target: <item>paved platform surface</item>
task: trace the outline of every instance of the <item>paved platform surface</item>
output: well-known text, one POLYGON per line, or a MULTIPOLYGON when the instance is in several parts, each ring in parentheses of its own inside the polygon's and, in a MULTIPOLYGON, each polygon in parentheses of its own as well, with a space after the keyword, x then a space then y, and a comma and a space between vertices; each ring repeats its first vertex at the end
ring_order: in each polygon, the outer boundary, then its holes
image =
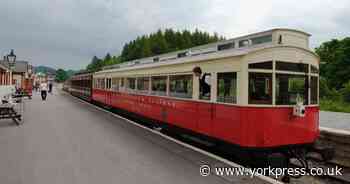
POLYGON ((221 165, 223 164, 198 153, 142 129, 94 108, 64 93, 56 91, 54 95, 48 95, 47 101, 41 101, 38 94, 34 94, 32 100, 26 102, 25 121, 23 125, 19 127, 15 126, 11 121, 0 121, 0 184, 110 184, 114 183, 133 184, 141 183, 145 184, 166 183, 175 184, 186 183, 190 184, 243 183, 266 183, 258 178, 252 178, 245 176, 221 177, 213 175, 205 177, 199 175, 199 166, 204 163, 214 165, 221 165))
POLYGON ((320 114, 320 126, 325 127, 337 129, 347 130, 350 131, 350 113, 332 112, 325 111, 321 111, 320 114))

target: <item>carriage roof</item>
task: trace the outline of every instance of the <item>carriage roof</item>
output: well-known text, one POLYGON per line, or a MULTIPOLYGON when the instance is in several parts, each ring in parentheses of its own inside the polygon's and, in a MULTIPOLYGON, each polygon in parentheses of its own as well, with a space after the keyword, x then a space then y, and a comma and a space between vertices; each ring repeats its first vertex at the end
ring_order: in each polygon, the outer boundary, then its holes
POLYGON ((104 67, 102 71, 96 72, 96 74, 110 73, 112 72, 147 68, 192 62, 196 62, 208 60, 224 58, 245 55, 252 52, 269 48, 282 47, 293 47, 301 49, 314 55, 315 54, 309 50, 309 38, 311 35, 305 32, 293 29, 279 28, 238 37, 222 41, 199 46, 187 49, 164 54, 154 56, 135 60, 119 64, 104 67), (269 39, 269 41, 253 45, 252 40, 261 38, 269 39), (240 47, 240 43, 246 41, 248 45, 240 47), (282 34, 284 36, 282 44, 280 41, 282 34), (225 47, 226 44, 226 48, 220 49, 221 46, 225 47))

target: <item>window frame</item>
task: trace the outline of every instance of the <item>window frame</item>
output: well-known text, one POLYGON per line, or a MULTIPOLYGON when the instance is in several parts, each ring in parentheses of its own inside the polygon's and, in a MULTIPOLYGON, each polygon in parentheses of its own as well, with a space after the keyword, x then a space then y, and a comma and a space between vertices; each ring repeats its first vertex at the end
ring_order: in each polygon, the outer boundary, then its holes
POLYGON ((310 105, 309 99, 310 95, 309 90, 310 86, 309 85, 309 75, 301 74, 292 74, 280 73, 276 73, 275 76, 275 87, 274 85, 275 93, 275 104, 276 106, 291 105, 297 105, 295 104, 277 104, 277 77, 278 75, 283 76, 293 76, 295 78, 303 78, 305 79, 304 90, 304 96, 306 95, 306 97, 304 97, 304 103, 302 104, 306 105, 310 105))
POLYGON ((153 75, 155 76, 151 76, 151 85, 150 94, 156 96, 168 96, 168 80, 169 76, 167 75, 153 75), (163 91, 155 91, 153 90, 154 78, 162 78, 164 77, 165 79, 165 90, 163 95, 163 91))
POLYGON ((186 99, 193 99, 194 85, 193 87, 194 83, 193 83, 195 79, 193 75, 194 74, 176 74, 174 75, 169 75, 168 78, 168 92, 169 90, 168 96, 173 98, 186 99), (186 97, 177 96, 173 95, 173 92, 171 90, 171 86, 172 78, 178 77, 182 77, 180 76, 191 76, 191 82, 190 86, 191 84, 190 96, 186 97))
POLYGON ((238 92, 239 88, 238 81, 238 72, 234 71, 226 71, 224 72, 217 72, 216 75, 216 87, 215 85, 216 89, 215 88, 216 92, 216 99, 215 101, 216 103, 220 103, 234 105, 238 103, 238 92), (234 101, 232 102, 226 102, 225 100, 225 96, 223 97, 224 99, 223 101, 219 101, 219 75, 222 74, 231 74, 229 73, 234 74, 234 78, 232 79, 235 79, 235 87, 234 92, 235 90, 234 94, 235 92, 234 101))
POLYGON ((150 93, 150 89, 151 77, 149 76, 143 76, 141 77, 136 77, 137 82, 135 83, 137 84, 136 87, 136 91, 141 94, 148 94, 150 93), (147 88, 147 90, 139 89, 139 85, 141 84, 140 79, 148 79, 147 88))
POLYGON ((274 75, 272 71, 270 72, 263 72, 249 71, 248 74, 248 104, 251 105, 270 105, 268 106, 274 105, 274 75), (270 77, 269 79, 271 83, 271 86, 269 86, 269 90, 271 90, 270 99, 265 103, 256 103, 253 101, 252 101, 250 93, 250 83, 251 79, 250 76, 255 74, 256 75, 271 75, 268 77, 270 77))

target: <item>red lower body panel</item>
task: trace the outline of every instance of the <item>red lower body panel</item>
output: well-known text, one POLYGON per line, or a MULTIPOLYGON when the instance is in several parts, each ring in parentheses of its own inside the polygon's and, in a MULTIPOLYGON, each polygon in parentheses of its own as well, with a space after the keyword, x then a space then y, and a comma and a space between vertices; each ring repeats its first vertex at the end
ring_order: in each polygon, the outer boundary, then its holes
POLYGON ((319 134, 319 120, 318 116, 319 112, 319 107, 307 107, 306 112, 306 116, 302 118, 293 116, 291 107, 244 107, 186 100, 181 100, 163 97, 151 96, 137 94, 130 94, 94 89, 92 98, 96 101, 112 107, 118 108, 141 115, 145 117, 153 119, 162 123, 167 123, 234 144, 245 147, 260 147, 258 148, 312 143, 316 140, 319 134))

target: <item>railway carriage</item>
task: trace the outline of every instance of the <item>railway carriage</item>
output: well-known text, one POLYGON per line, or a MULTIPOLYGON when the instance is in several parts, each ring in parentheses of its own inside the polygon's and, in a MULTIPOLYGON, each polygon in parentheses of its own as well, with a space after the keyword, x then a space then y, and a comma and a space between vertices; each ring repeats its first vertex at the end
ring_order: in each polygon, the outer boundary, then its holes
POLYGON ((259 158, 267 158, 277 155, 282 158, 302 157, 297 152, 303 152, 312 146, 319 135, 319 89, 319 59, 309 48, 309 34, 301 31, 289 29, 274 29, 176 52, 141 59, 107 67, 100 71, 93 74, 92 100, 111 107, 121 109, 145 118, 151 119, 156 125, 164 128, 180 130, 227 145, 226 149, 244 150, 248 153, 258 153, 259 158), (199 69, 200 73, 194 73, 194 69, 199 69))
POLYGON ((90 72, 80 72, 75 74, 71 77, 65 86, 69 86, 69 92, 74 96, 90 101, 92 100, 92 73, 90 72))

